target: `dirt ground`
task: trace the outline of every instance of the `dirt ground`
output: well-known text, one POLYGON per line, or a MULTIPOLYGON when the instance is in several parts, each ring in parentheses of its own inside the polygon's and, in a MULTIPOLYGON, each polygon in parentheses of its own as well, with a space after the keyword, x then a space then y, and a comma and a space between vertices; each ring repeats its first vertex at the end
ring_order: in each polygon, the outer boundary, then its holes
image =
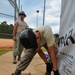
MULTIPOLYGON (((11 73, 15 71, 17 65, 18 65, 19 61, 17 61, 17 64, 14 64, 12 62, 13 60, 12 51, 9 52, 1 56, 0 57, 0 75, 11 75, 11 73), (10 56, 9 57, 9 55, 10 55, 10 56), (4 64, 5 64, 5 65, 4 66, 4 64)), ((33 59, 29 66, 28 66, 26 70, 23 71, 21 75, 26 75, 26 73, 30 73, 28 72, 33 73, 30 75, 44 75, 45 71, 45 65, 43 61, 42 61, 38 55, 36 55, 33 59)))
MULTIPOLYGON (((13 59, 12 55, 12 51, 10 52, 9 52, 1 56, 0 57, 0 75, 11 75, 11 74, 15 69, 17 65, 12 64, 13 59), (10 56, 9 57, 9 55, 10 55, 10 56), (4 65, 5 64, 7 65, 4 65)), ((30 71, 31 75, 46 75, 44 74, 45 72, 45 65, 43 61, 38 55, 37 53, 33 60, 25 71, 22 71, 24 72, 20 75, 28 75, 24 73, 29 73, 30 71)), ((11 39, 0 39, 0 49, 14 48, 13 47, 13 43, 15 42, 11 39)), ((50 75, 55 75, 53 73, 50 75)))
POLYGON ((0 49, 11 48, 13 48, 14 42, 12 39, 0 39, 0 49))
MULTIPOLYGON (((36 54, 31 62, 27 68, 23 71, 22 70, 22 74, 20 75, 45 75, 46 69, 45 70, 46 66, 43 61, 39 56, 40 55, 36 54), (30 73, 32 74, 29 74, 30 73)), ((17 61, 17 64, 13 64, 12 62, 13 60, 12 51, 9 52, 1 56, 0 57, 0 75, 10 75, 14 72, 16 68, 19 63, 19 61, 17 61)), ((52 71, 51 75, 54 75, 52 71)), ((23 57, 24 52, 22 55, 23 57)))

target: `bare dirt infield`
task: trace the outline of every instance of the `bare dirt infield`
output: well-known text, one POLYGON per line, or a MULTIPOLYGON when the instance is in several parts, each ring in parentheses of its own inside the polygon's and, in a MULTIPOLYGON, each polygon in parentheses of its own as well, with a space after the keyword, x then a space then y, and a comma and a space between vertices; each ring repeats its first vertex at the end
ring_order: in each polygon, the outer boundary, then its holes
POLYGON ((4 49, 13 48, 14 43, 13 39, 1 39, 0 37, 0 49, 4 49))

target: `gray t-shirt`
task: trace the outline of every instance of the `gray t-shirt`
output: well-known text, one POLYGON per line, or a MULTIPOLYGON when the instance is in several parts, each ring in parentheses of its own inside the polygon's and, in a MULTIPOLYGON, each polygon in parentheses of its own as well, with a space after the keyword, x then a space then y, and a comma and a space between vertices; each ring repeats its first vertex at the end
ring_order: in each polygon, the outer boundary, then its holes
POLYGON ((15 25, 18 25, 17 33, 20 33, 27 28, 28 28, 28 26, 26 22, 19 19, 17 21, 16 19, 15 25))
POLYGON ((52 32, 52 29, 48 26, 41 26, 43 27, 39 27, 33 30, 34 32, 38 30, 40 32, 41 36, 41 45, 45 43, 47 43, 47 45, 48 47, 54 45, 55 44, 55 40, 54 36, 52 32))

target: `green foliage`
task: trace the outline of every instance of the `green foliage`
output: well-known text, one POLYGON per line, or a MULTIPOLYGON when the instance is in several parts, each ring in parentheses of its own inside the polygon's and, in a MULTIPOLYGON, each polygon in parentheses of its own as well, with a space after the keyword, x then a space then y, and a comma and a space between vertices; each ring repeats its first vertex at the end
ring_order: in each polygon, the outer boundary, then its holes
POLYGON ((14 27, 13 24, 8 25, 6 21, 3 21, 0 25, 0 37, 3 38, 12 38, 13 28, 14 27))
POLYGON ((12 34, 13 32, 13 25, 12 24, 8 25, 6 21, 5 21, 1 23, 0 26, 0 33, 5 33, 12 34))

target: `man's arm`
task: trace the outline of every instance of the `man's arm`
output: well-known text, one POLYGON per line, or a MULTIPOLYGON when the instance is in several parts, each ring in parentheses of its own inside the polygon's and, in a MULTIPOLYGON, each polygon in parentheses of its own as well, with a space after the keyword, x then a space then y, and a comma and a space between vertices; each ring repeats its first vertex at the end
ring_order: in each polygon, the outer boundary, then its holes
POLYGON ((48 62, 46 57, 43 51, 41 50, 39 50, 38 53, 41 58, 42 58, 46 65, 46 72, 50 72, 49 73, 52 71, 53 67, 52 68, 52 63, 48 62))
POLYGON ((37 49, 37 51, 39 55, 43 60, 46 64, 47 62, 47 61, 46 57, 44 53, 40 48, 38 51, 37 49))
POLYGON ((57 69, 57 61, 55 52, 54 47, 55 46, 50 46, 52 47, 48 47, 48 51, 50 55, 53 65, 53 70, 56 71, 57 69))
POLYGON ((13 40, 16 41, 16 34, 18 26, 19 25, 14 25, 13 34, 13 40))

